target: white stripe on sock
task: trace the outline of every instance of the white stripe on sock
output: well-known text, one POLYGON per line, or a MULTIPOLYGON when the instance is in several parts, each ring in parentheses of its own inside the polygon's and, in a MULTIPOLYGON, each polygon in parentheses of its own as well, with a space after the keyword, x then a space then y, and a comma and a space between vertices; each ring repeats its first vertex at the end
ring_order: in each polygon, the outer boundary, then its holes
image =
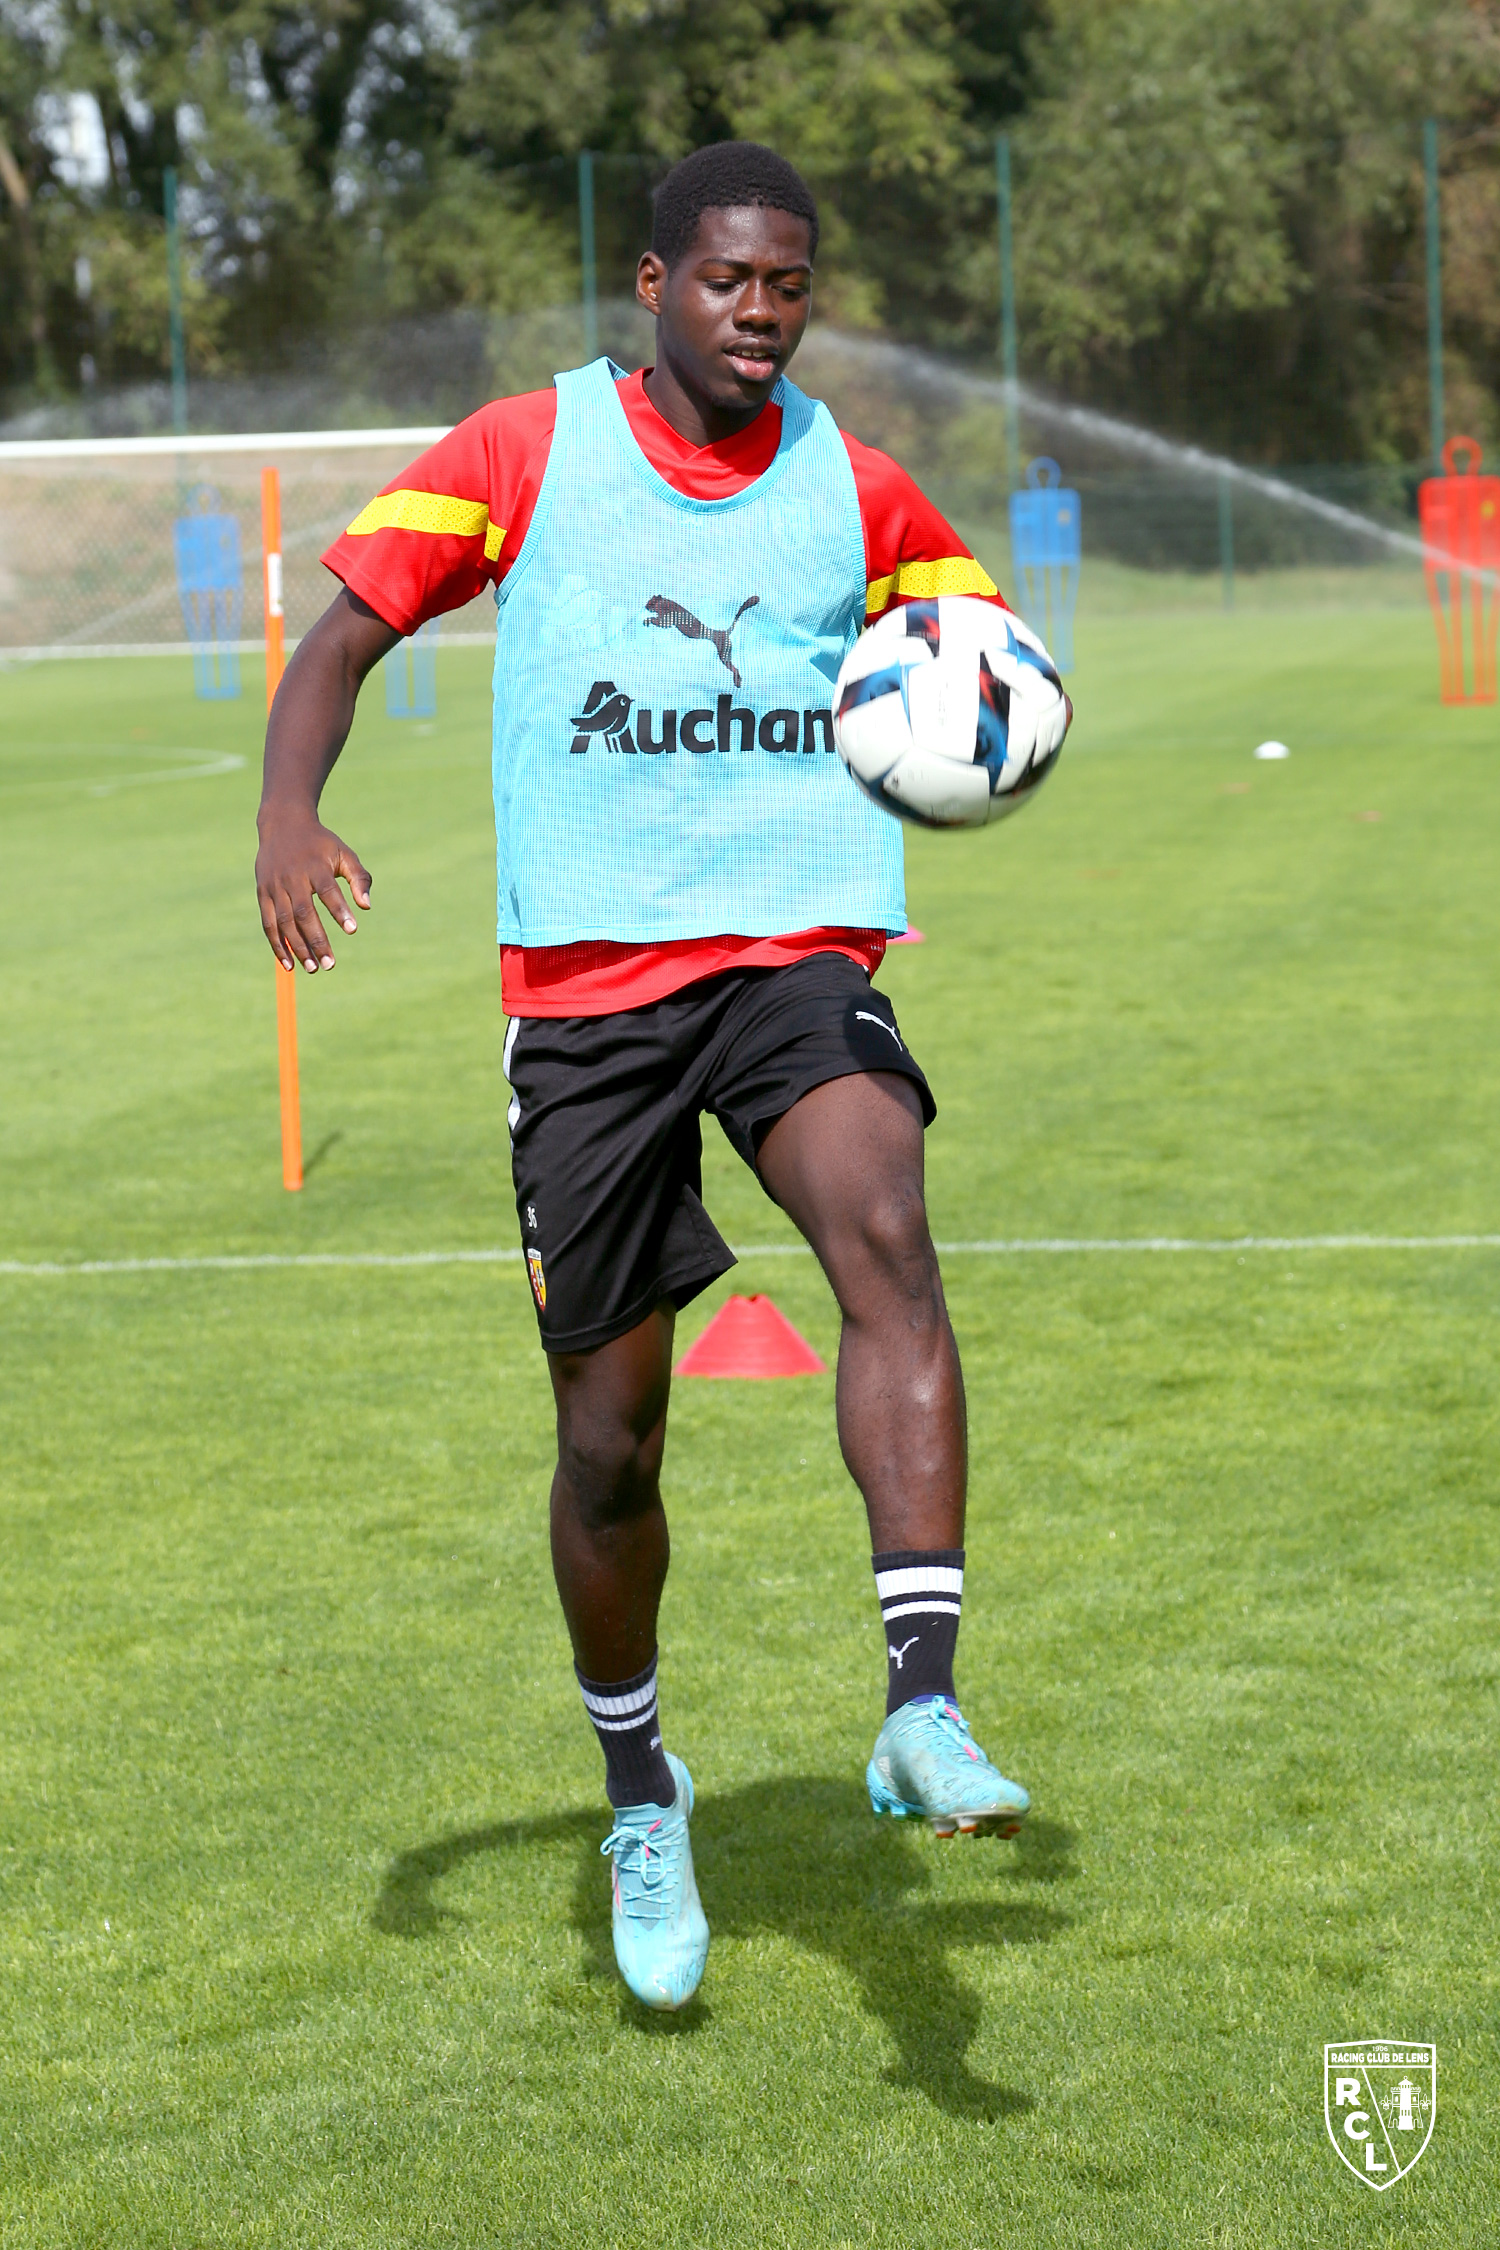
MULTIPOLYGON (((595 1717, 618 1718, 631 1713, 640 1713, 647 1705, 654 1704, 658 1692, 654 1672, 651 1680, 642 1687, 624 1695, 602 1695, 580 1686, 580 1691, 589 1714, 595 1717)), ((637 1718, 629 1723, 640 1723, 637 1718)))
POLYGON ((877 1594, 882 1602, 891 1597, 920 1592, 962 1593, 963 1567, 922 1565, 894 1568, 875 1573, 877 1594))
POLYGON ((632 1731, 657 1718, 657 1708, 654 1700, 647 1710, 629 1719, 613 1721, 600 1718, 593 1711, 589 1714, 596 1730, 601 1732, 632 1731))
POLYGON ((895 1620, 915 1614, 947 1614, 957 1617, 961 1616, 961 1604, 933 1599, 926 1599, 882 1608, 883 1623, 889 1624, 895 1620))

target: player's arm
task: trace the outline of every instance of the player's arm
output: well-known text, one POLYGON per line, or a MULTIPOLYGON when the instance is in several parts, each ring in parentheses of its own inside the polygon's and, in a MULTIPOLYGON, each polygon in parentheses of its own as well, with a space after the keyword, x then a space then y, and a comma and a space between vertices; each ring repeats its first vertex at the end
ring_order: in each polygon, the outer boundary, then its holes
POLYGON ((865 542, 867 583, 865 625, 873 625, 887 610, 910 601, 959 594, 987 600, 1003 609, 1008 607, 995 584, 953 528, 906 471, 889 456, 843 434, 854 474, 865 542))
POLYGON ((267 731, 256 875, 262 926, 281 966, 332 969, 335 958, 318 908, 320 903, 347 934, 357 927, 339 880, 343 879, 360 909, 369 908, 371 877, 356 853, 318 819, 319 797, 348 736, 360 687, 377 661, 428 619, 466 604, 496 579, 503 535, 492 522, 490 509, 505 432, 502 412, 490 407, 459 425, 365 508, 322 558, 345 584, 291 658, 275 700, 267 731))
POLYGON ((320 900, 344 932, 357 927, 338 879, 347 881, 357 906, 368 910, 372 878, 354 851, 318 819, 320 796, 351 728, 359 689, 373 665, 403 636, 363 600, 344 587, 295 650, 276 695, 267 730, 262 798, 258 815, 257 891, 263 928, 279 964, 291 971, 299 960, 309 970, 334 967, 334 955, 316 902, 320 900))

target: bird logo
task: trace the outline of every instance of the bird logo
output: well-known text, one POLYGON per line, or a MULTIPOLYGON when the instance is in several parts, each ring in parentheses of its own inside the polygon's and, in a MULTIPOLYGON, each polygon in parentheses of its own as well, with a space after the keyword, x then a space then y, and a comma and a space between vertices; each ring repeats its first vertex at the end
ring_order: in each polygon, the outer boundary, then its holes
POLYGON ((633 698, 618 689, 612 681, 596 681, 592 685, 582 713, 574 716, 571 722, 576 731, 570 749, 575 753, 587 752, 590 737, 604 736, 610 748, 635 747, 628 739, 629 721, 633 698))

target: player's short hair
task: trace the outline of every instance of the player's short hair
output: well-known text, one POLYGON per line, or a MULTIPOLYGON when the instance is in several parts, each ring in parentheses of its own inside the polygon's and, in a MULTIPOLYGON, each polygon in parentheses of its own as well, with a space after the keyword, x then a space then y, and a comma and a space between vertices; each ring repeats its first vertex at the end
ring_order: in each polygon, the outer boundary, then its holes
POLYGON ((815 256, 819 237, 818 211, 813 195, 797 170, 769 147, 749 141, 727 141, 700 148, 672 167, 655 191, 650 249, 672 267, 692 246, 702 215, 708 210, 760 206, 788 212, 808 222, 811 254, 815 256))

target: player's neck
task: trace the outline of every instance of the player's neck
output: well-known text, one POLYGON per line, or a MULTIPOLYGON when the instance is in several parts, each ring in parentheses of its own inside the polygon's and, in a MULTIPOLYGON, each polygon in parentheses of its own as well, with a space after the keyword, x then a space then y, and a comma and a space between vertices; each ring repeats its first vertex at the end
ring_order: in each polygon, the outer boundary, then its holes
POLYGON ((725 407, 707 398, 674 369, 667 354, 658 349, 657 364, 643 378, 644 393, 656 412, 690 445, 703 447, 740 433, 755 420, 767 402, 763 400, 750 405, 725 407))

